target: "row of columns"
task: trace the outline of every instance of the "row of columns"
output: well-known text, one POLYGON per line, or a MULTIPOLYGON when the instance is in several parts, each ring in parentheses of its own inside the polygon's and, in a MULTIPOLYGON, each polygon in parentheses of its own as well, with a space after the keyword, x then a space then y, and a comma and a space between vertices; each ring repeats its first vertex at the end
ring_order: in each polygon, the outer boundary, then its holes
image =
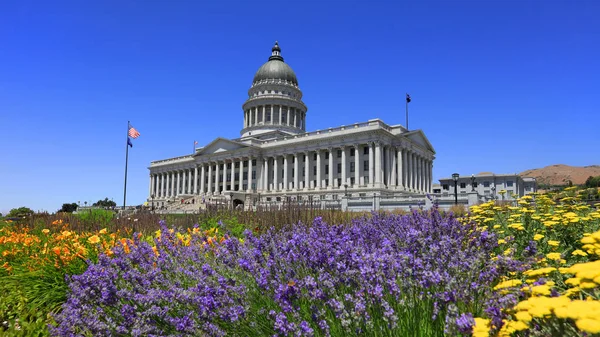
POLYGON ((300 128, 300 129, 305 130, 305 112, 299 109, 292 107, 280 105, 263 105, 247 109, 244 113, 244 128, 259 125, 262 121, 262 125, 282 125, 300 128), (270 120, 267 124, 267 114, 270 114, 270 120), (285 115, 285 121, 283 120, 285 115))
POLYGON ((287 154, 245 158, 241 159, 237 158, 201 164, 195 168, 152 174, 150 181, 150 194, 158 198, 174 197, 183 194, 216 194, 227 191, 252 192, 252 191, 269 192, 288 190, 330 189, 352 188, 390 188, 425 193, 431 193, 432 177, 432 161, 412 150, 378 142, 371 142, 367 144, 337 147, 287 154), (354 158, 349 154, 354 148, 354 158), (252 167, 255 159, 257 166, 252 167), (338 149, 341 155, 338 159, 338 149))

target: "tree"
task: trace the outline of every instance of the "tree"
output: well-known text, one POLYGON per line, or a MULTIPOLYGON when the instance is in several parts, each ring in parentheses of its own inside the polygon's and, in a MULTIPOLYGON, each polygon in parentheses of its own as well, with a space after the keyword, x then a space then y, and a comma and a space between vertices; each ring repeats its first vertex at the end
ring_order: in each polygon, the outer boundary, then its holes
POLYGON ((61 206, 63 207, 57 212, 64 212, 71 213, 77 210, 78 205, 76 204, 78 203, 65 203, 61 206))
POLYGON ((93 206, 110 208, 115 207, 116 207, 116 203, 114 201, 110 200, 107 198, 103 199, 105 200, 99 200, 93 204, 93 206))
POLYGON ((585 184, 585 186, 590 188, 593 187, 600 187, 600 176, 596 176, 596 177, 589 176, 586 181, 585 184))
POLYGON ((26 217, 31 216, 34 212, 30 208, 24 207, 19 207, 21 208, 17 208, 11 209, 7 216, 8 217, 26 217))

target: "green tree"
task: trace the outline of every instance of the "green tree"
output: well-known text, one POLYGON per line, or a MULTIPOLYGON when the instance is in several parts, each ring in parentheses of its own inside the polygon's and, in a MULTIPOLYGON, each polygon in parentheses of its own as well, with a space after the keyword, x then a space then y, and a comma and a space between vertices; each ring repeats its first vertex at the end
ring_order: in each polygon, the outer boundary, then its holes
POLYGON ((94 202, 93 206, 102 207, 108 207, 106 208, 116 207, 116 203, 114 201, 110 200, 107 198, 103 199, 105 200, 98 200, 95 204, 94 202))
POLYGON ((8 217, 24 217, 31 216, 34 212, 30 208, 24 207, 19 207, 21 208, 17 208, 11 209, 7 216, 8 217))
POLYGON ((77 210, 78 205, 76 204, 78 203, 65 203, 61 206, 63 207, 57 212, 64 212, 71 213, 77 210))

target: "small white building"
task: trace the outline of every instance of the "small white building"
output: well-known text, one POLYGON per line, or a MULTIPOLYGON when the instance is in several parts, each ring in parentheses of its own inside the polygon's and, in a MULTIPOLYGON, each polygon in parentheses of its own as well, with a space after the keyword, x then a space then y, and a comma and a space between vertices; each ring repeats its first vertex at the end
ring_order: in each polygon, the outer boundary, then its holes
POLYGON ((303 95, 294 72, 283 60, 280 48, 276 42, 268 61, 257 70, 248 93, 248 98, 243 105, 243 125, 240 138, 232 139, 218 138, 189 155, 154 161, 149 165, 150 183, 148 201, 157 206, 167 206, 169 202, 190 199, 198 202, 202 199, 221 200, 248 208, 260 202, 282 202, 286 200, 336 200, 342 197, 397 196, 421 196, 431 192, 433 163, 435 152, 422 130, 408 130, 400 125, 389 125, 378 119, 311 132, 306 131, 307 108, 302 99, 303 95))
MULTIPOLYGON (((464 196, 471 192, 476 192, 485 199, 512 199, 512 196, 516 194, 520 197, 537 191, 536 179, 529 177, 522 177, 517 174, 496 174, 487 172, 474 175, 466 176, 459 175, 457 183, 457 192, 459 196, 464 196), (500 191, 506 191, 503 197, 500 191)), ((433 192, 442 196, 454 196, 455 184, 453 178, 444 178, 439 180, 440 184, 436 184, 433 188, 433 192)))

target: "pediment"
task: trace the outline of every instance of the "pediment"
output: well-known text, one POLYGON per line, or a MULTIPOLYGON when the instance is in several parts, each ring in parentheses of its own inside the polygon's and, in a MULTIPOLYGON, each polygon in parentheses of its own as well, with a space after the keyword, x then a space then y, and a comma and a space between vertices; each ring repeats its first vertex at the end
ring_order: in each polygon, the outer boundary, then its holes
POLYGON ((412 141, 417 144, 429 150, 435 154, 435 151, 433 147, 425 135, 422 130, 414 130, 404 134, 404 136, 412 141))
POLYGON ((200 150, 196 152, 195 156, 227 152, 249 147, 248 145, 223 138, 217 138, 204 147, 200 150))

